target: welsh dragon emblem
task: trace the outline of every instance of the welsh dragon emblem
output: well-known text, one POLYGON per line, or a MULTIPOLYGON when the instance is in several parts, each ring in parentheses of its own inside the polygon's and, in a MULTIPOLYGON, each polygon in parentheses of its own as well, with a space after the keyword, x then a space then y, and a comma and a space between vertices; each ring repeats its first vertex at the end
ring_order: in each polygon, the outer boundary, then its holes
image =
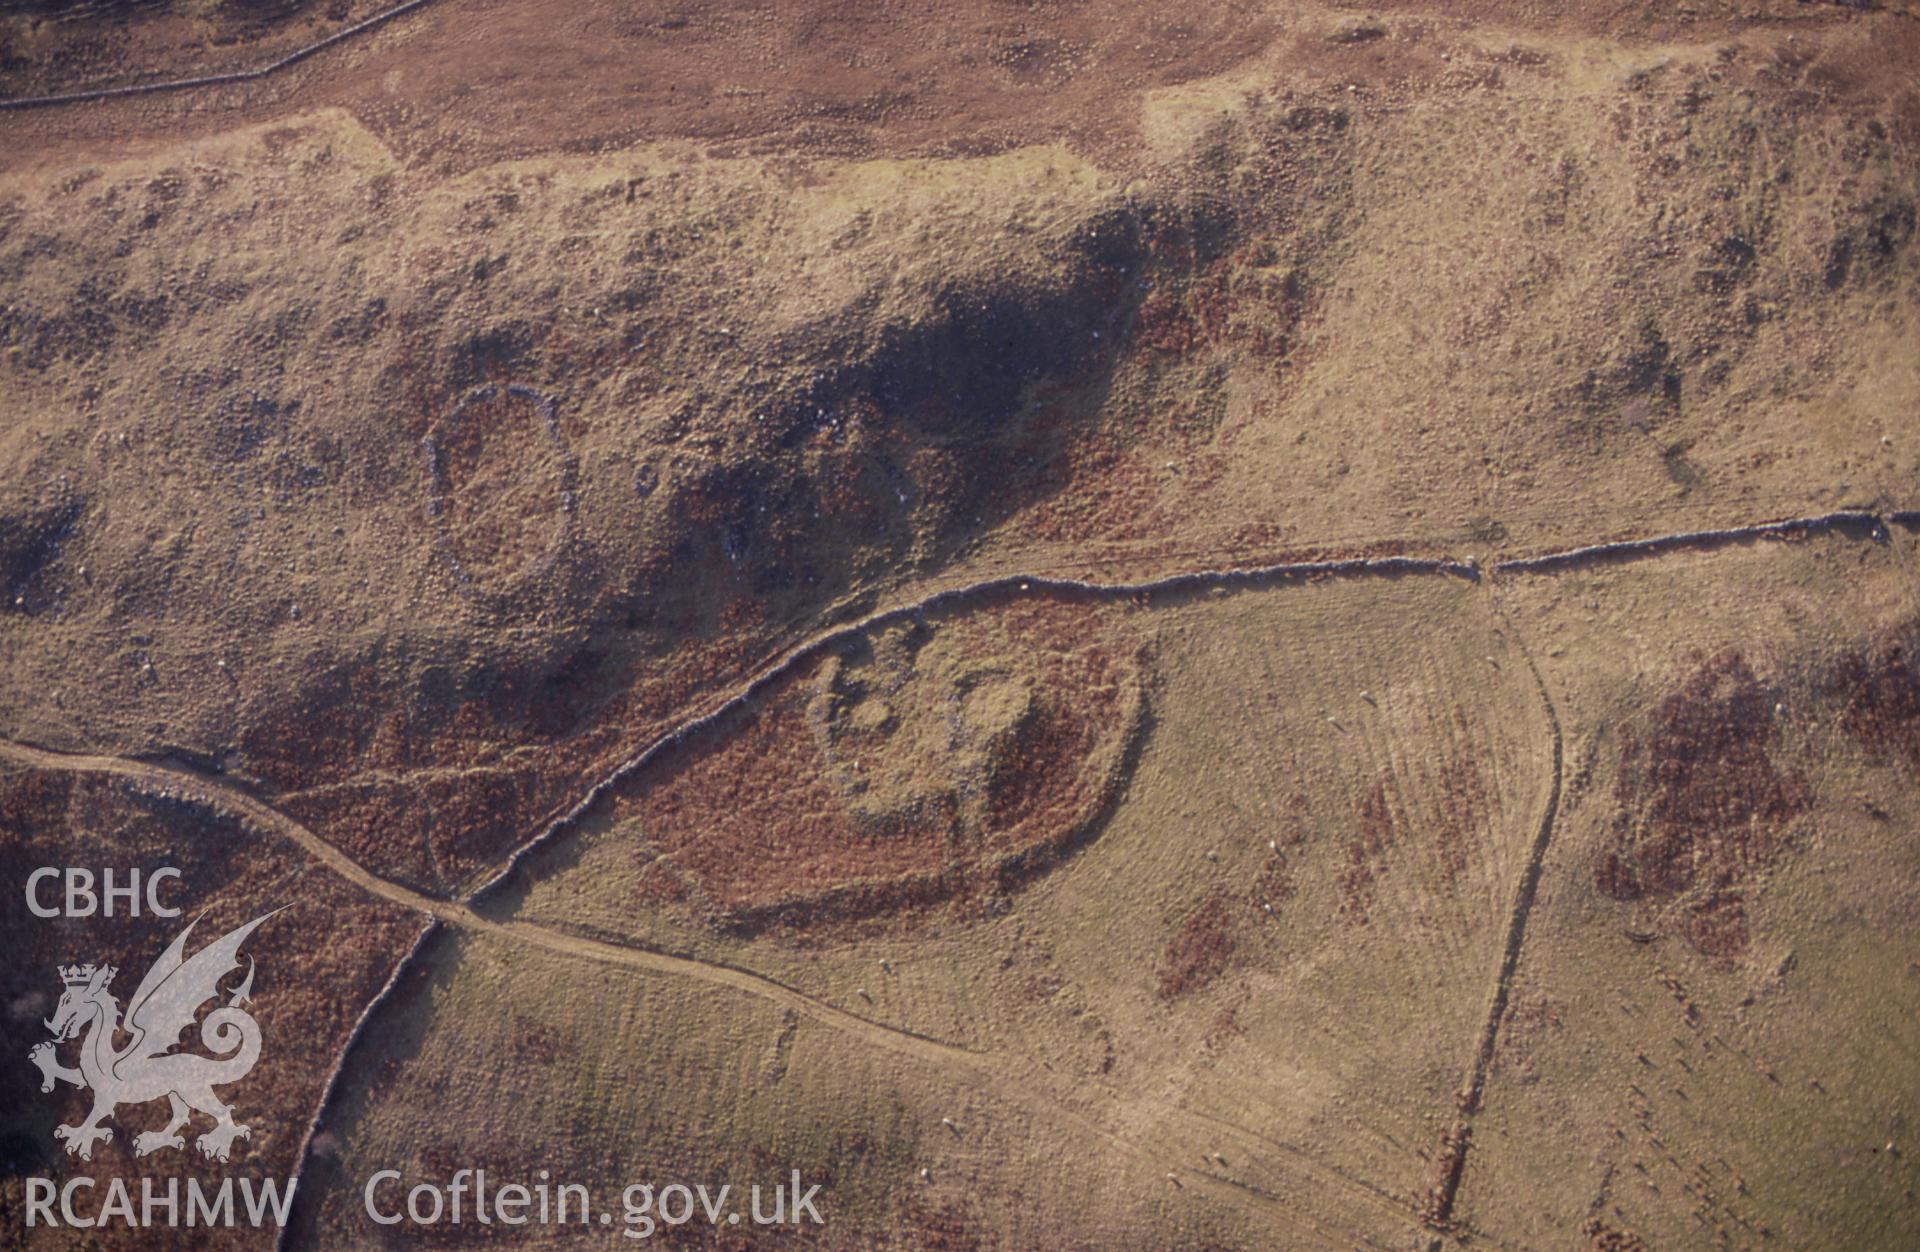
POLYGON ((47 1026, 56 1040, 35 1045, 28 1058, 43 1073, 42 1092, 51 1092, 57 1080, 93 1090, 93 1109, 81 1124, 56 1126, 54 1134, 76 1158, 90 1160, 96 1141, 112 1141, 113 1129, 103 1123, 120 1106, 168 1098, 171 1112, 166 1127, 135 1136, 136 1156, 186 1145, 181 1133, 195 1110, 214 1118, 216 1126, 196 1139, 196 1147, 207 1157, 226 1162, 234 1140, 250 1134, 212 1090, 245 1078, 260 1057, 261 1033, 255 1018, 246 1010, 254 974, 250 957, 244 980, 200 1024, 200 1041, 215 1057, 173 1051, 204 1005, 219 995, 219 983, 239 966, 238 948, 272 913, 253 920, 186 958, 185 947, 191 923, 156 961, 132 994, 124 1026, 115 999, 106 990, 117 969, 93 964, 57 967, 65 989, 47 1026), (82 1036, 78 1069, 59 1064, 55 1045, 82 1036), (115 1048, 117 1035, 131 1036, 125 1047, 115 1048))

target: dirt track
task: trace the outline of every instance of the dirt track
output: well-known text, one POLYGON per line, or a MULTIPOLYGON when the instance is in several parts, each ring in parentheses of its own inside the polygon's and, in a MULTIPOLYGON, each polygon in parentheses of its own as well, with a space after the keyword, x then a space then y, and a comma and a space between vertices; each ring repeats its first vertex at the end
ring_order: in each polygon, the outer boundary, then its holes
MULTIPOLYGON (((1648 959, 1701 956, 1682 905, 1589 900, 1613 735, 1637 731, 1686 646, 1748 647, 1764 684, 1857 646, 1869 697, 1894 602, 1920 512, 1892 510, 1915 470, 1913 169, 1920 128, 1915 0, 1709 0, 1682 10, 1424 0, 1419 6, 893 5, 297 0, 270 13, 112 0, 34 42, 0 19, 0 262, 21 278, 0 311, 0 370, 26 397, 7 532, 54 535, 24 591, 0 763, 113 811, 208 822, 241 857, 328 869, 302 892, 375 916, 351 984, 306 980, 338 1016, 275 1111, 311 1209, 340 1218, 333 1165, 419 1136, 420 1096, 499 1070, 516 1103, 622 1105, 622 1126, 687 1110, 691 1126, 629 1142, 708 1168, 773 1127, 828 1145, 847 1109, 908 1112, 851 1216, 916 1242, 997 1225, 958 1198, 1009 1192, 1018 1158, 1093 1139, 1091 1184, 1126 1184, 1141 1240, 1336 1247, 1557 1246, 1610 1199, 1620 1241, 1688 1246, 1715 1221, 1767 1221, 1791 1243, 1900 1244, 1902 1167, 1846 1138, 1885 1103, 1885 1004, 1817 977, 1899 982, 1920 962, 1818 962, 1827 894, 1852 950, 1910 932, 1911 877, 1794 879, 1901 856, 1906 775, 1833 785, 1816 831, 1747 891, 1754 947, 1729 968, 1686 970, 1715 1028, 1711 1063, 1627 1012, 1648 959), (809 682, 878 639, 944 635, 945 655, 1043 656, 1053 635, 968 652, 952 638, 1004 614, 1138 629, 1142 750, 1102 773, 1108 797, 1054 878, 831 923, 762 935, 720 923, 707 882, 652 854, 673 821, 712 866, 762 855, 774 900, 802 899, 814 757, 772 751, 809 682), (1176 1005, 1146 996, 1186 908, 1221 921, 1222 978, 1176 1005), (1847 1024, 1731 1008, 1784 941, 1847 1024), (989 323, 956 289, 1035 340, 1033 403, 997 427, 971 378, 1005 373, 989 323), (634 1054, 633 1077, 699 1061, 700 1084, 662 1099, 552 1053, 634 1054), (512 431, 462 460, 460 406, 503 390, 512 431), (581 1028, 574 976, 644 1011, 624 1028, 581 1028), (1264 914, 1243 874, 1263 846, 1294 868, 1264 914), (758 1028, 778 1018, 777 1077, 750 1074, 758 1028), (1365 845, 1372 928, 1339 861, 1365 845), (1658 1112, 1661 1138, 1591 1140, 1658 1112), (1824 1137, 1840 1147, 1812 1171, 1793 1149, 1824 1137), (1689 1212, 1703 1161, 1729 1176, 1689 1212), (973 483, 1018 503, 981 515, 973 483), (875 983, 871 945, 906 975, 875 983), (1010 488, 995 460, 1036 467, 1010 488)), ((1003 1243, 1071 1242, 1074 1185, 1000 1230, 1003 1243)), ((1800 718, 1828 695, 1773 707, 1786 756, 1846 732, 1800 718)), ((874 737, 932 779, 946 758, 874 737)), ((282 1247, 359 1241, 291 1225, 282 1247)))
MULTIPOLYGON (((97 77, 34 94, 78 97, 77 104, 13 110, 9 158, 19 164, 89 160, 266 121, 296 109, 344 108, 399 152, 450 170, 543 151, 578 151, 674 138, 745 148, 776 147, 799 156, 997 151, 1060 139, 1124 163, 1133 149, 1131 106, 1150 92, 1225 73, 1281 46, 1302 81, 1339 82, 1356 73, 1431 76, 1447 67, 1429 55, 1382 60, 1377 44, 1327 45, 1322 27, 1346 10, 1302 7, 1280 19, 1211 0, 1168 12, 1106 0, 1053 7, 1042 38, 1023 38, 1023 23, 996 6, 953 6, 924 13, 885 6, 686 4, 667 12, 636 14, 629 5, 587 3, 559 11, 502 0, 463 0, 452 4, 405 5, 371 19, 366 30, 335 32, 293 55, 257 53, 236 71, 229 60, 203 69, 179 54, 152 63, 136 39, 122 51, 136 78, 205 83, 186 92, 149 88, 99 99, 97 77), (851 63, 842 50, 856 42, 872 55, 851 63), (955 58, 963 48, 988 48, 988 56, 955 58)), ((1621 8, 1607 12, 1518 10, 1482 0, 1460 0, 1440 12, 1369 10, 1386 21, 1435 21, 1442 29, 1499 28, 1551 38, 1608 34, 1655 40, 1696 36, 1706 27, 1786 33, 1870 16, 1834 4, 1706 5, 1668 15, 1621 8)), ((1885 55, 1890 66, 1920 47, 1920 26, 1903 5, 1883 5, 1885 55)), ((1396 100, 1361 98, 1355 107, 1390 110, 1396 100)))
MULTIPOLYGON (((1165 1146, 1123 1135, 1082 1107, 1086 1098, 1112 1100, 1120 1093, 1098 1080, 1079 1081, 1070 1095, 1005 1057, 984 1053, 855 1014, 748 969, 567 934, 527 923, 495 920, 476 911, 474 904, 513 872, 534 848, 564 832, 618 781, 670 746, 702 729, 838 639, 939 606, 949 607, 996 594, 1070 594, 1130 598, 1216 587, 1252 587, 1328 577, 1433 576, 1480 580, 1476 565, 1448 559, 1390 558, 1321 561, 1237 570, 1199 570, 1149 582, 1103 584, 1038 575, 1010 576, 948 589, 820 634, 781 655, 710 710, 682 722, 594 786, 575 808, 520 846, 492 877, 459 901, 428 895, 372 873, 309 828, 238 787, 175 765, 110 756, 62 753, 14 741, 0 741, 0 757, 28 768, 114 775, 164 796, 192 798, 292 841, 327 868, 367 892, 464 932, 537 947, 556 954, 662 975, 683 977, 760 998, 877 1048, 936 1066, 966 1068, 1007 1099, 1078 1128, 1146 1162, 1165 1161, 1165 1146)), ((1553 574, 1598 563, 1827 532, 1883 538, 1887 520, 1866 511, 1848 510, 1828 515, 1603 544, 1498 564, 1486 573, 1553 574)), ((1484 1025, 1461 1085, 1460 1107, 1467 1120, 1478 1107, 1525 938, 1526 922, 1557 810, 1563 752, 1552 696, 1528 657, 1554 736, 1549 797, 1516 888, 1484 1025)), ((1164 1104, 1155 1112, 1205 1142, 1229 1141, 1238 1151, 1277 1154, 1316 1183, 1349 1196, 1377 1215, 1415 1228, 1425 1220, 1447 1225, 1466 1149, 1462 1143, 1436 1203, 1425 1210, 1324 1165, 1308 1153, 1191 1110, 1164 1104)), ((1178 1175, 1218 1197, 1297 1225, 1304 1219, 1285 1200, 1223 1175, 1188 1168, 1178 1175)), ((360 1019, 370 1020, 432 932, 429 926, 360 1019)), ((351 1042, 328 1080, 329 1099, 341 1086, 351 1042)), ((1889 514, 1903 525, 1912 514, 1889 514)))
MULTIPOLYGON (((1036 1075, 1020 1071, 1007 1059, 981 1053, 853 1014, 749 970, 558 933, 539 926, 488 919, 464 903, 435 898, 373 875, 300 823, 245 792, 169 765, 104 756, 59 753, 15 742, 0 742, 0 758, 32 768, 113 775, 170 797, 187 797, 238 816, 252 825, 295 842, 326 867, 370 893, 465 932, 538 947, 555 954, 657 974, 687 978, 764 999, 870 1045, 934 1066, 967 1068, 994 1093, 1152 1164, 1165 1161, 1164 1148, 1128 1137, 1035 1081, 1036 1075)), ((1228 1135, 1237 1148, 1255 1148, 1286 1155, 1300 1172, 1361 1202, 1380 1216, 1414 1225, 1418 1216, 1387 1195, 1325 1167, 1304 1152, 1175 1106, 1160 1110, 1170 1123, 1183 1123, 1210 1143, 1228 1135)), ((1201 1170, 1186 1169, 1180 1177, 1225 1202, 1251 1208, 1297 1228, 1303 1219, 1290 1205, 1247 1184, 1201 1170)), ((1076 1094, 1110 1098, 1118 1093, 1101 1083, 1096 1090, 1076 1094)), ((406 969, 404 958, 386 986, 390 993, 406 969)), ((341 1085, 339 1065, 327 1084, 330 1094, 341 1085)), ((379 1009, 378 999, 367 1006, 362 1023, 379 1009)), ((420 951, 429 931, 411 948, 409 956, 420 951)))
POLYGON ((12 110, 60 106, 94 101, 255 81, 281 71, 318 53, 369 31, 408 12, 421 8, 433 0, 406 0, 401 3, 253 69, 169 79, 147 83, 85 89, 51 95, 18 97, 0 100, 0 109, 12 110))
MULTIPOLYGON (((279 68, 201 75, 178 61, 139 67, 154 78, 212 80, 193 91, 123 95, 13 113, 8 124, 33 138, 11 146, 40 160, 78 149, 96 154, 260 121, 297 108, 346 107, 401 150, 465 164, 486 149, 500 156, 674 137, 741 143, 785 135, 800 150, 830 153, 938 148, 955 143, 1004 148, 1070 133, 1091 139, 1125 114, 1105 102, 1222 71, 1261 51, 1274 29, 1227 4, 1192 6, 1175 21, 1110 3, 1088 6, 1053 23, 1060 46, 1041 48, 1031 71, 1013 76, 992 63, 955 66, 952 47, 1008 44, 998 13, 962 7, 928 15, 881 9, 841 12, 837 6, 785 6, 778 11, 721 3, 648 14, 617 3, 573 6, 561 12, 490 0, 414 7, 315 58, 310 52, 279 68), (873 63, 850 65, 841 50, 857 31, 861 43, 887 52, 873 63), (1064 102, 1063 112, 1042 118, 1032 104, 1042 98, 1064 102)), ((98 83, 72 84, 83 97, 98 83)))

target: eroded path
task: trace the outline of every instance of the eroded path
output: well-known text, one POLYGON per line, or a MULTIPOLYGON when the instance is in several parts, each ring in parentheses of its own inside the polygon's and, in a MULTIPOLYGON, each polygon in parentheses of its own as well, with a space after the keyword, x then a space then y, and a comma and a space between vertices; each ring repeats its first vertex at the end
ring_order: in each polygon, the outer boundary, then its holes
MULTIPOLYGON (((1158 1165, 1167 1160, 1164 1143, 1147 1143, 1116 1130, 1097 1110, 1121 1094, 1101 1080, 1036 1073, 1006 1055, 981 1052, 850 1012, 750 969, 564 933, 533 924, 487 917, 474 907, 479 898, 510 876, 531 851, 567 830, 621 779, 758 694, 798 666, 850 636, 939 607, 958 607, 989 596, 1074 593, 1105 598, 1126 598, 1226 586, 1250 587, 1324 578, 1434 576, 1469 580, 1558 573, 1593 564, 1767 540, 1790 540, 1828 531, 1883 541, 1889 523, 1913 527, 1916 514, 1848 510, 1812 517, 1602 544, 1499 563, 1484 571, 1473 563, 1443 558, 1362 558, 1186 572, 1146 582, 1098 583, 1039 575, 1010 575, 952 588, 832 628, 788 649, 699 713, 657 737, 587 790, 579 803, 524 842, 476 889, 458 900, 432 896, 374 874, 311 829, 241 788, 166 762, 60 751, 0 739, 0 758, 34 769, 111 775, 163 796, 187 799, 221 810, 298 845, 323 866, 367 892, 463 932, 535 947, 566 957, 692 980, 762 999, 876 1048, 938 1067, 965 1069, 1002 1098, 1091 1136, 1134 1158, 1158 1165)), ((1226 1142, 1240 1152, 1278 1155, 1297 1174, 1401 1229, 1447 1225, 1466 1150, 1462 1135, 1448 1160, 1444 1198, 1425 1210, 1329 1167, 1304 1150, 1169 1103, 1155 1110, 1197 1142, 1226 1142)), ((1545 851, 1552 837, 1563 747, 1551 699, 1536 667, 1532 672, 1553 727, 1554 778, 1515 893, 1485 1020, 1459 1093, 1463 1127, 1479 1105, 1545 851)), ((1183 1167, 1177 1178, 1212 1197, 1330 1240, 1353 1236, 1325 1229, 1284 1198, 1222 1173, 1183 1167)), ((361 1019, 370 1019, 423 944, 417 943, 361 1019)), ((327 1087, 338 1089, 351 1042, 327 1087)))
MULTIPOLYGON (((983 1053, 854 1014, 747 969, 561 933, 534 924, 488 919, 465 902, 433 897, 371 873, 310 829, 243 790, 169 764, 110 756, 66 753, 0 739, 0 758, 34 769, 110 775, 165 797, 188 800, 229 813, 255 827, 296 843, 320 863, 367 892, 462 931, 539 948, 558 955, 662 975, 683 977, 762 999, 877 1048, 937 1067, 967 1069, 996 1095, 1153 1165, 1165 1161, 1164 1149, 1117 1132, 1083 1104, 1118 1098, 1119 1092, 1106 1083, 1080 1083, 1075 1102, 1003 1056, 983 1053)), ((1287 1156, 1292 1167, 1321 1186, 1339 1191, 1389 1221, 1411 1225, 1417 1218, 1405 1205, 1368 1185, 1330 1169, 1302 1151, 1172 1105, 1157 1111, 1210 1143, 1225 1137, 1244 1157, 1251 1149, 1287 1156)), ((1183 1181, 1227 1203, 1250 1208, 1295 1228, 1303 1226, 1302 1213, 1283 1200, 1245 1182, 1194 1168, 1181 1170, 1183 1181)), ((379 1006, 377 998, 362 1016, 363 1024, 379 1006)), ((386 986, 391 993, 407 960, 386 986)), ((328 1090, 338 1087, 338 1068, 328 1090)), ((409 958, 424 946, 416 941, 409 958)))
POLYGON ((434 0, 406 0, 333 33, 295 49, 269 62, 249 69, 169 79, 145 83, 82 89, 54 94, 0 99, 0 110, 31 109, 256 81, 284 70, 330 48, 355 38, 407 13, 424 7, 434 0))

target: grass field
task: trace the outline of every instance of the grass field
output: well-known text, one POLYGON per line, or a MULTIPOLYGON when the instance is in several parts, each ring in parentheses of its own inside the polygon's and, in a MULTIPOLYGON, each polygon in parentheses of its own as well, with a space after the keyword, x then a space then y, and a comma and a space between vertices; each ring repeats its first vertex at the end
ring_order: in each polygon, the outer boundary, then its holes
MULTIPOLYGON (((1887 1248, 1915 1243, 1915 792, 1920 330, 1920 29, 1910 4, 1332 5, 762 6, 441 0, 249 80, 49 106, 22 97, 257 67, 369 15, 369 4, 46 3, 0 19, 0 879, 46 864, 178 864, 207 932, 291 904, 256 940, 267 1060, 237 1099, 257 1123, 234 1168, 303 1179, 290 1248, 498 1243, 503 1231, 370 1224, 359 1189, 381 1167, 438 1182, 463 1165, 587 1184, 821 1181, 828 1225, 784 1234, 694 1224, 668 1241, 718 1247, 1887 1248)), ((110 959, 130 985, 177 931, 168 920, 50 922, 10 910, 6 1049, 42 1042, 61 963, 110 959)), ((129 1232, 15 1228, 28 1178, 73 1170, 51 1132, 85 1097, 44 1095, 27 1063, 0 1066, 0 1247, 136 1246, 129 1232)), ((175 1246, 260 1246, 251 1231, 179 1234, 175 1246)), ((597 1225, 537 1235, 570 1247, 620 1238, 597 1225)), ((133 1178, 124 1140, 89 1167, 133 1178)))

